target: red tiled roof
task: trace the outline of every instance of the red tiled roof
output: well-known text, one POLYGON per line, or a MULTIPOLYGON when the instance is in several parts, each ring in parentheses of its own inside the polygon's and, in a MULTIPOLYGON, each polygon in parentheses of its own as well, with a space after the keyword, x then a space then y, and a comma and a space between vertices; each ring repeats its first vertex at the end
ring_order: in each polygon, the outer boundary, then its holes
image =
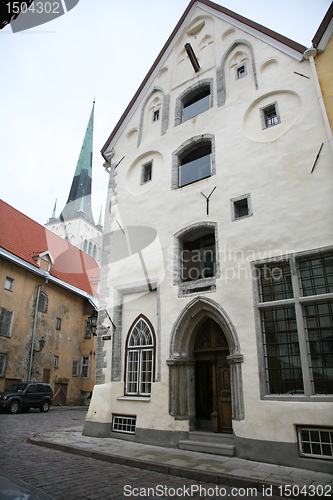
POLYGON ((101 150, 102 157, 104 154, 112 140, 121 126, 127 115, 142 91, 144 87, 166 51, 194 4, 198 2, 198 5, 203 4, 236 20, 241 22, 283 44, 302 54, 306 51, 306 47, 280 34, 242 16, 232 11, 209 0, 191 0, 179 21, 165 44, 153 64, 140 86, 119 120, 105 144, 101 150))
POLYGON ((50 274, 66 283, 97 297, 97 293, 91 285, 89 278, 95 278, 100 276, 100 270, 94 258, 88 255, 9 205, 0 199, 0 247, 20 258, 37 268, 39 268, 35 257, 44 252, 49 251, 55 263, 51 268, 50 274))

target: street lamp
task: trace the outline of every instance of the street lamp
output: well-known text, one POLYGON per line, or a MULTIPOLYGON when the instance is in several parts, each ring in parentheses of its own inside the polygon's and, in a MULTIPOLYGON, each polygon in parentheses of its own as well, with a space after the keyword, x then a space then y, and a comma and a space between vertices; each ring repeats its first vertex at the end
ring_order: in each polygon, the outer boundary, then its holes
POLYGON ((33 350, 34 355, 36 353, 41 352, 44 346, 46 341, 45 340, 43 336, 39 341, 40 348, 39 350, 33 349, 33 350))
POLYGON ((88 317, 88 321, 91 332, 93 336, 97 336, 96 329, 97 331, 97 324, 98 314, 96 310, 94 309, 91 316, 88 317))

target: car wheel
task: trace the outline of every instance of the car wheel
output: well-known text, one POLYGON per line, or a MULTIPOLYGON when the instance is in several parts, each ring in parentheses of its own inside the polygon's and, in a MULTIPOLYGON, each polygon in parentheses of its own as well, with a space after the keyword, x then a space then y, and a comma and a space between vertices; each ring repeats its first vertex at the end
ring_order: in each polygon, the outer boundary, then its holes
POLYGON ((41 412, 47 412, 49 409, 50 405, 48 401, 44 401, 41 406, 40 409, 41 412))
POLYGON ((18 413, 18 412, 20 408, 19 402, 16 400, 15 400, 11 402, 9 408, 9 413, 15 414, 18 413))

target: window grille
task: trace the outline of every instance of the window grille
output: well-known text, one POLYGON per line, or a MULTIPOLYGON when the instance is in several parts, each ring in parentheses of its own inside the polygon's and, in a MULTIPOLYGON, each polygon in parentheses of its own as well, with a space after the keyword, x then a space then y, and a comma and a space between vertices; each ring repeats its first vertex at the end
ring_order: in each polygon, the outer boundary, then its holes
POLYGON ((328 255, 319 255, 315 257, 309 257, 305 259, 301 259, 299 262, 300 278, 300 284, 303 296, 307 296, 333 292, 333 254, 328 255))
POLYGON ((299 447, 301 456, 308 457, 326 459, 333 460, 333 428, 298 428, 298 435, 299 447))
POLYGON ((265 107, 260 109, 261 118, 262 126, 263 130, 279 124, 281 121, 278 109, 277 102, 275 102, 265 107))
POLYGON ((260 279, 259 284, 260 300, 263 302, 287 299, 293 297, 293 293, 290 267, 289 263, 278 263, 278 262, 271 265, 265 265, 260 270, 260 279))
POLYGON ((115 432, 131 434, 135 434, 136 428, 136 416, 117 415, 113 415, 112 427, 112 431, 115 432))

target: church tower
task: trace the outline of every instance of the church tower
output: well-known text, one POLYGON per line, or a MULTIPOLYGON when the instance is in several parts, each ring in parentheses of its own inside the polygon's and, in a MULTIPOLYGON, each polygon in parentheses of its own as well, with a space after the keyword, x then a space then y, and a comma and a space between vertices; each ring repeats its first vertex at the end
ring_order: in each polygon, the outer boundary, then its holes
POLYGON ((74 174, 67 201, 58 218, 56 216, 56 201, 55 203, 52 214, 45 225, 51 231, 95 258, 100 266, 102 239, 101 212, 97 224, 95 224, 91 205, 92 171, 93 139, 93 133, 94 111, 95 101, 94 101, 79 157, 74 174))

